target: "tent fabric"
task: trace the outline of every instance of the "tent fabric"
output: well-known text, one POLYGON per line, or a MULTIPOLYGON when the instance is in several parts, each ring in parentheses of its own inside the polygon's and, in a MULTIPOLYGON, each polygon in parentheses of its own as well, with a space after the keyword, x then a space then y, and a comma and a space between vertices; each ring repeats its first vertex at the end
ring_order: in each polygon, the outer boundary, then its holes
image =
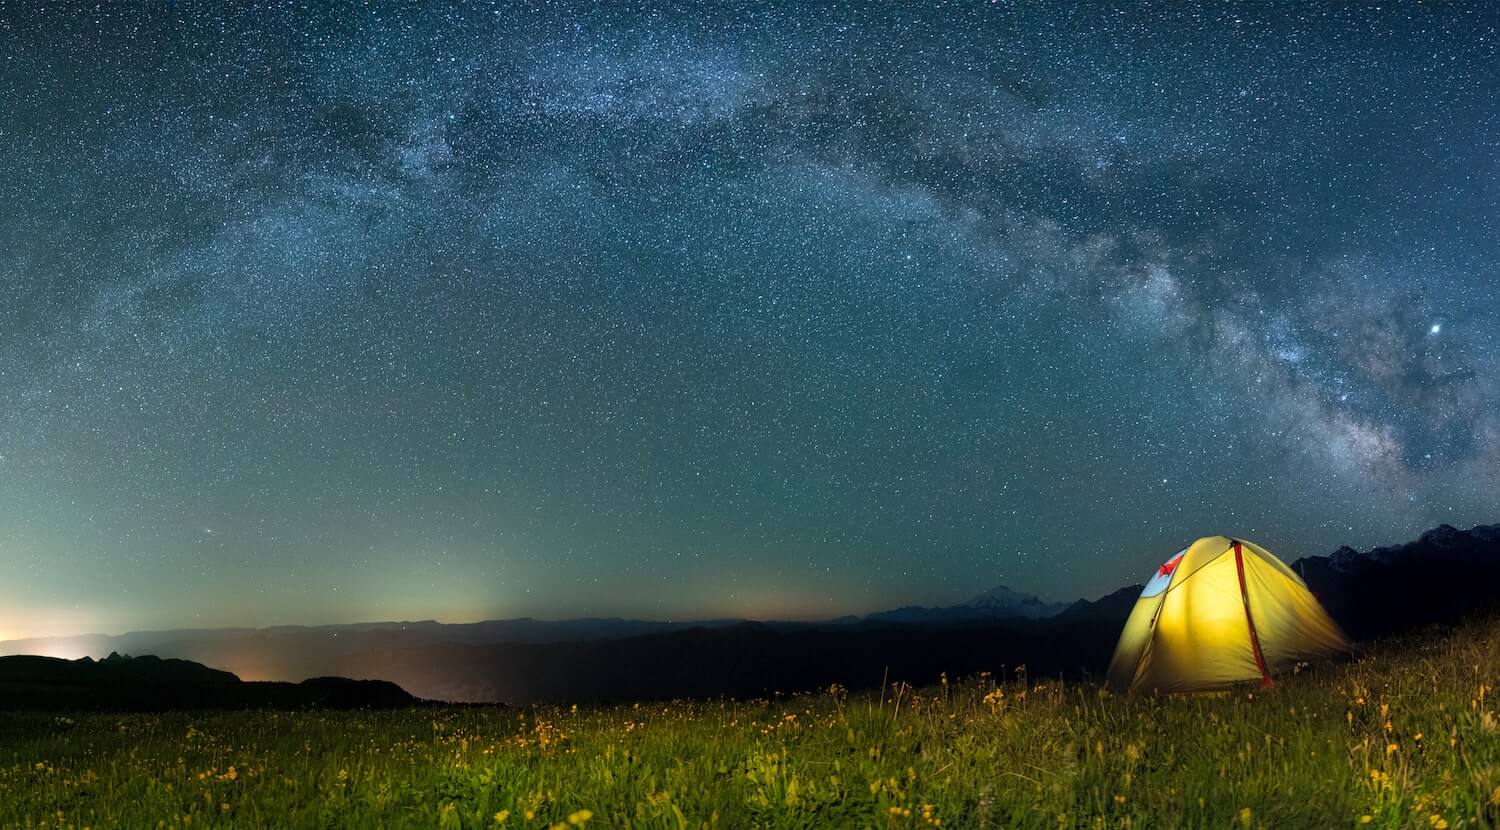
POLYGON ((1271 682, 1271 677, 1301 661, 1349 651, 1346 637, 1295 573, 1268 551, 1249 541, 1216 535, 1197 540, 1158 569, 1143 590, 1126 623, 1107 673, 1108 684, 1117 690, 1171 692, 1221 688, 1245 681, 1271 682))

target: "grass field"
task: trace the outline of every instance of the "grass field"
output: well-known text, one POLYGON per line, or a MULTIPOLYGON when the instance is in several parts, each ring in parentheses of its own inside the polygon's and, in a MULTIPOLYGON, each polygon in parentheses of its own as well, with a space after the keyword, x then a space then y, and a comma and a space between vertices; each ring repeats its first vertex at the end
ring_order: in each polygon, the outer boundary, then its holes
POLYGON ((837 689, 750 702, 669 703, 594 709, 433 708, 391 712, 115 715, 0 713, 0 828, 269 828, 332 827, 509 828, 1122 827, 1491 827, 1500 821, 1500 728, 1494 690, 1500 670, 1500 623, 1486 621, 1450 633, 1383 643, 1354 663, 1311 667, 1272 688, 1167 699, 1120 698, 1095 687, 1025 677, 1024 670, 914 690, 902 687, 852 697, 837 689))

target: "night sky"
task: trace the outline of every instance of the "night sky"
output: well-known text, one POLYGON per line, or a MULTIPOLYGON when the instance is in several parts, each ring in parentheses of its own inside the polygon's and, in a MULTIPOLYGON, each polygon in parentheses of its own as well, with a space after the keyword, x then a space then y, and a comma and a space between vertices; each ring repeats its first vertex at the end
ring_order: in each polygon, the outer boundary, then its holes
POLYGON ((1133 581, 1198 535, 1243 534, 1286 558, 1405 540, 1440 521, 1463 526, 1500 519, 1500 14, 1495 5, 1162 4, 1118 14, 1030 2, 666 7, 495 2, 456 9, 225 9, 221 3, 0 5, 0 637, 168 627, 541 616, 818 618, 912 603, 953 603, 1000 583, 1054 600, 1098 595, 1133 581))

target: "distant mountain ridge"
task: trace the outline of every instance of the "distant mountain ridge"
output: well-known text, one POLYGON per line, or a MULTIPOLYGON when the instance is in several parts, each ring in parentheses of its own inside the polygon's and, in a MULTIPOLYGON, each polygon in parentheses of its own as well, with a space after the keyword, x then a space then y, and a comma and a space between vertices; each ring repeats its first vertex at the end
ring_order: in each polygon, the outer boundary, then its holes
POLYGON ((1404 544, 1377 547, 1364 554, 1345 545, 1327 556, 1303 557, 1291 565, 1347 633, 1356 639, 1368 639, 1434 623, 1454 623, 1473 611, 1494 607, 1500 600, 1500 525, 1478 525, 1467 531, 1443 524, 1404 544))
POLYGON ((871 622, 893 622, 902 623, 925 622, 952 622, 1010 618, 1043 619, 1060 613, 1071 607, 1070 603, 1048 603, 1031 594, 1018 592, 1004 586, 998 586, 967 601, 956 605, 932 608, 920 606, 910 606, 867 615, 864 619, 871 622))
POLYGON ((324 659, 373 647, 410 647, 437 643, 479 645, 499 643, 544 644, 618 639, 699 628, 715 629, 751 623, 790 629, 872 623, 927 623, 992 620, 1011 618, 1040 619, 1066 610, 1068 603, 1047 603, 1034 596, 999 586, 957 605, 936 607, 911 606, 859 616, 851 615, 819 622, 756 621, 734 618, 679 621, 652 621, 617 618, 579 618, 553 621, 522 618, 464 623, 442 623, 434 620, 373 622, 314 626, 283 625, 260 628, 180 629, 136 631, 118 635, 99 634, 0 641, 0 654, 55 654, 73 656, 94 656, 112 652, 168 655, 218 666, 226 654, 234 655, 233 668, 251 677, 280 677, 271 667, 271 653, 297 649, 324 659))

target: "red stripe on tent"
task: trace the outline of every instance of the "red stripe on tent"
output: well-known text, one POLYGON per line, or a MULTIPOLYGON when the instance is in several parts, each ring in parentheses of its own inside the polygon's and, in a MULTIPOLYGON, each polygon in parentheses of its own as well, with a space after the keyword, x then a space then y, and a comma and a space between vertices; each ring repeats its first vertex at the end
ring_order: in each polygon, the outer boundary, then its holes
POLYGON ((1256 663, 1262 678, 1262 687, 1272 686, 1273 682, 1266 666, 1250 608, 1243 564, 1243 558, 1241 544, 1238 540, 1232 542, 1239 583, 1241 591, 1250 638, 1256 663))

